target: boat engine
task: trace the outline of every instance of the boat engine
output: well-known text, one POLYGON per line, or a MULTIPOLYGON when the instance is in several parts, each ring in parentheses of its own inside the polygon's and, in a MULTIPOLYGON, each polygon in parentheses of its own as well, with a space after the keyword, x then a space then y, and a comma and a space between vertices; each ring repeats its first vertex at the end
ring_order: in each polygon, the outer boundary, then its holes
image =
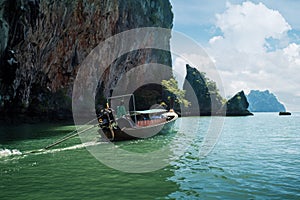
POLYGON ((113 115, 112 110, 113 109, 107 108, 105 109, 101 109, 99 113, 97 115, 98 120, 101 130, 97 131, 101 134, 100 135, 104 136, 104 141, 105 139, 105 138, 112 141, 113 139, 114 141, 114 129, 118 128, 117 127, 116 122, 113 115))
POLYGON ((97 116, 99 124, 102 129, 104 128, 108 128, 115 123, 115 120, 111 109, 109 108, 105 109, 101 109, 97 116))

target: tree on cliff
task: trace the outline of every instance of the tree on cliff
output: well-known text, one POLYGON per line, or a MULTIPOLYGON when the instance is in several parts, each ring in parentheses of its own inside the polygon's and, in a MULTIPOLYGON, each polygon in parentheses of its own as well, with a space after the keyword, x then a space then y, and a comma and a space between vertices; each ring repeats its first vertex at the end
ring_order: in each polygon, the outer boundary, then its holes
POLYGON ((162 85, 164 88, 168 93, 168 100, 169 100, 171 105, 169 106, 173 107, 175 105, 172 105, 174 100, 176 104, 182 104, 186 107, 190 106, 191 103, 183 97, 185 97, 185 95, 186 91, 178 88, 178 81, 173 78, 172 78, 168 80, 162 80, 162 85))

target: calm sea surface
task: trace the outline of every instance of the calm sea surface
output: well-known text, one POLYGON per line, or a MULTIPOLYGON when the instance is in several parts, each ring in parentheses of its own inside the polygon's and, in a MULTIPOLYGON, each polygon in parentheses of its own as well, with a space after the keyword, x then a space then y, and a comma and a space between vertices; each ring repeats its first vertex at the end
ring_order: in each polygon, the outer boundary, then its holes
MULTIPOLYGON (((166 166, 153 172, 143 173, 126 173, 108 167, 97 160, 87 150, 78 137, 73 138, 51 150, 30 153, 31 151, 40 149, 74 130, 74 126, 51 124, 13 126, 0 126, 0 199, 157 199, 300 199, 300 113, 295 113, 291 116, 281 117, 276 113, 257 113, 252 117, 239 117, 217 118, 225 121, 215 148, 205 158, 199 155, 203 143, 207 137, 209 127, 212 127, 214 118, 206 117, 199 117, 181 118, 176 123, 177 130, 167 135, 160 135, 150 139, 122 142, 117 143, 118 148, 141 153, 152 151, 163 144, 172 144, 171 150, 178 158, 169 160, 166 166)), ((104 145, 101 143, 96 143, 92 145, 104 145)))

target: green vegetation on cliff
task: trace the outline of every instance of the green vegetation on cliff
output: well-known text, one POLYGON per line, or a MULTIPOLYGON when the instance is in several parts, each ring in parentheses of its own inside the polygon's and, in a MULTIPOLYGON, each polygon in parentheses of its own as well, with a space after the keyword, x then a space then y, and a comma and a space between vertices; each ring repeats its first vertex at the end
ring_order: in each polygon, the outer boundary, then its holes
POLYGON ((178 83, 174 78, 170 78, 172 79, 162 81, 162 85, 167 92, 169 93, 168 96, 168 100, 171 101, 174 99, 175 103, 181 104, 185 107, 191 106, 189 105, 191 104, 186 98, 185 100, 185 95, 186 91, 184 90, 180 90, 178 87, 178 83))
POLYGON ((187 74, 185 80, 183 88, 186 92, 186 97, 191 103, 191 108, 187 109, 188 115, 199 115, 199 114, 203 116, 215 114, 221 109, 222 103, 224 100, 221 96, 215 82, 206 77, 205 73, 201 72, 187 64, 186 67, 187 74))

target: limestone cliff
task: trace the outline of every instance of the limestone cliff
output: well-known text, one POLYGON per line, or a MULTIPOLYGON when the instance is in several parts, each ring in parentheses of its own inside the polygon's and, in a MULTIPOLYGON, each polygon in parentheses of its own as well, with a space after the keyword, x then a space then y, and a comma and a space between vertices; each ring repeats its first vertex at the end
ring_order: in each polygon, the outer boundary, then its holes
MULTIPOLYGON (((113 35, 129 29, 141 27, 156 27, 171 28, 173 17, 171 10, 171 3, 167 0, 71 0, 62 0, 58 1, 50 0, 0 0, 0 34, 1 38, 0 45, 0 114, 3 118, 19 116, 42 116, 65 119, 71 117, 71 101, 72 87, 79 65, 94 47, 107 38, 113 35)), ((110 91, 114 81, 118 79, 125 70, 117 64, 122 63, 127 70, 145 62, 158 62, 171 66, 170 53, 149 50, 132 52, 113 64, 107 71, 106 77, 102 77, 107 84, 103 86, 105 92, 110 91)), ((170 35, 165 36, 169 39, 170 35)))
POLYGON ((192 105, 191 108, 187 108, 188 115, 199 115, 204 116, 220 114, 220 108, 221 110, 223 98, 221 97, 217 88, 215 82, 207 78, 204 73, 199 72, 196 68, 194 68, 187 64, 186 67, 187 74, 185 79, 186 81, 183 88, 186 92, 186 99, 191 102, 192 105), (193 98, 194 95, 197 98, 193 98))
POLYGON ((221 97, 221 96, 215 82, 207 78, 204 73, 200 72, 195 68, 191 67, 190 65, 186 65, 187 74, 185 79, 184 88, 182 89, 186 90, 186 94, 185 98, 193 105, 189 108, 185 109, 187 113, 184 114, 189 115, 196 116, 200 115, 202 116, 213 115, 239 116, 253 115, 247 109, 249 104, 245 95, 243 91, 240 92, 227 101, 221 97))
POLYGON ((253 115, 252 113, 247 110, 249 105, 249 104, 246 97, 244 93, 244 91, 240 91, 242 92, 239 92, 234 96, 226 102, 225 107, 226 105, 226 115, 229 116, 242 116, 253 115))

